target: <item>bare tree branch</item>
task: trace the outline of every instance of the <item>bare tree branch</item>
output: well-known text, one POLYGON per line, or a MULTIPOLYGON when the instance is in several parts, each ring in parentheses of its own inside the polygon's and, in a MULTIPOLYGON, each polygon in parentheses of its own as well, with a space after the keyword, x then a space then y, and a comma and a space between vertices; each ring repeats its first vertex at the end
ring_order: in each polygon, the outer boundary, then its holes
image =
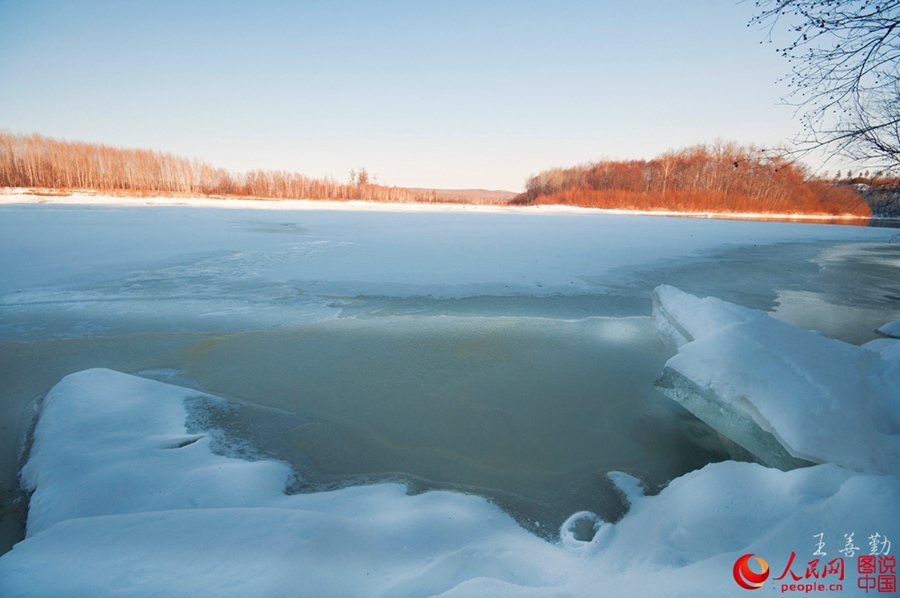
POLYGON ((767 39, 772 39, 778 27, 784 26, 795 40, 778 51, 791 63, 790 92, 784 100, 799 108, 803 130, 796 142, 802 150, 827 148, 842 156, 892 170, 900 170, 900 53, 900 0, 755 0, 759 12, 750 23, 767 31, 767 39))

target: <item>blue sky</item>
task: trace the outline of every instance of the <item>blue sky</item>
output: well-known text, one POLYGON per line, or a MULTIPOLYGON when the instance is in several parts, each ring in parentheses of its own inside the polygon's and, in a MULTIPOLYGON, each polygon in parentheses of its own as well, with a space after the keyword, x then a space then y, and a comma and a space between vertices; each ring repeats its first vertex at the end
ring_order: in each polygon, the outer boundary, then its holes
POLYGON ((752 1, 721 0, 387 1, 212 1, 0 0, 0 130, 167 151, 233 169, 283 169, 344 180, 351 169, 364 167, 386 185, 522 190, 526 178, 542 169, 602 159, 650 158, 666 150, 722 139, 773 146, 790 141, 800 129, 792 108, 780 103, 787 87, 776 82, 789 69, 772 44, 760 44, 766 32, 746 26, 754 10, 752 1))

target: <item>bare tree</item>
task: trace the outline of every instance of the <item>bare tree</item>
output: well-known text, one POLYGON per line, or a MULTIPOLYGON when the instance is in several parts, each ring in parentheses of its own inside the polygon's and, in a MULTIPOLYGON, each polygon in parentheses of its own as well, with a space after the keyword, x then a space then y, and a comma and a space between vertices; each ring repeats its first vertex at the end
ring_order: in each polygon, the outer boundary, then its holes
POLYGON ((16 135, 0 131, 0 187, 20 187, 38 189, 72 190, 76 189, 123 193, 201 194, 216 196, 247 196, 270 199, 358 200, 404 202, 498 203, 477 195, 437 193, 430 190, 408 189, 378 184, 376 176, 363 168, 351 171, 349 184, 342 184, 331 178, 311 178, 295 172, 258 170, 238 174, 195 160, 150 150, 119 148, 79 142, 62 141, 37 135, 16 135))
POLYGON ((768 28, 770 39, 777 27, 784 26, 795 41, 778 50, 792 64, 791 91, 785 100, 799 108, 804 129, 797 141, 801 150, 827 148, 849 159, 873 163, 892 170, 900 169, 900 0, 755 0, 759 12, 750 23, 768 28))

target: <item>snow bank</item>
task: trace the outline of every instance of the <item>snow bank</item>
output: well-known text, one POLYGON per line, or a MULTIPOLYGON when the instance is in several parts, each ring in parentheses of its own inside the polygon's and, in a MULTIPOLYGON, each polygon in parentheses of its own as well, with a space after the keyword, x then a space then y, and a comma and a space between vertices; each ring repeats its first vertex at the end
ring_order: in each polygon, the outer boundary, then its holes
POLYGON ((249 461, 211 457, 209 434, 188 434, 185 428, 186 413, 183 399, 199 393, 104 369, 96 369, 65 377, 45 398, 30 457, 22 472, 22 482, 26 487, 35 489, 30 501, 27 535, 31 536, 63 520, 135 512, 193 508, 259 506, 268 498, 280 494, 292 473, 286 465, 272 461, 249 461))
POLYGON ((46 397, 22 481, 33 488, 26 539, 0 561, 0 595, 99 595, 134 592, 138 595, 296 595, 297 589, 308 589, 317 595, 355 595, 360 587, 376 596, 390 589, 402 595, 405 576, 427 576, 415 586, 420 594, 454 585, 454 576, 464 569, 469 577, 495 574, 532 585, 542 585, 541 575, 511 560, 500 567, 490 554, 495 543, 502 556, 509 541, 551 548, 518 527, 512 519, 482 499, 442 491, 407 497, 404 485, 386 484, 318 494, 286 496, 283 491, 291 473, 285 465, 271 461, 246 461, 212 454, 210 434, 187 434, 185 402, 195 391, 102 369, 94 369, 67 376, 46 397), (485 550, 484 558, 472 558, 475 550, 485 550))
POLYGON ((201 196, 158 196, 134 197, 87 192, 75 192, 57 195, 35 194, 32 188, 0 188, 0 204, 118 205, 221 207, 228 208, 246 208, 276 210, 297 210, 310 209, 407 212, 416 211, 442 212, 457 211, 541 213, 546 214, 591 214, 665 216, 746 220, 791 220, 813 222, 827 222, 842 221, 850 223, 866 222, 869 216, 823 214, 730 212, 689 212, 669 210, 638 210, 593 208, 563 205, 546 205, 516 206, 501 204, 429 203, 395 203, 358 200, 340 201, 318 200, 269 199, 212 198, 201 196))
MULTIPOLYGON (((744 596, 732 575, 734 563, 743 554, 754 553, 768 560, 774 572, 783 568, 794 550, 803 562, 792 569, 801 576, 820 532, 834 557, 846 533, 856 533, 856 543, 867 548, 866 536, 900 537, 896 506, 900 501, 900 480, 893 476, 860 474, 832 464, 784 472, 749 463, 718 463, 676 479, 657 496, 644 497, 636 480, 624 474, 611 475, 631 504, 631 512, 617 524, 603 523, 590 513, 577 513, 562 527, 560 543, 552 544, 533 536, 485 499, 448 492, 430 492, 410 497, 402 485, 384 484, 287 497, 282 491, 289 472, 279 463, 242 461, 211 453, 209 434, 187 434, 184 401, 196 392, 105 370, 90 370, 66 377, 46 398, 35 433, 35 443, 23 478, 34 488, 27 538, 0 559, 0 596, 297 596, 518 596, 603 595, 744 596)), ((848 560, 845 594, 856 594, 855 562, 848 560)))
POLYGON ((700 299, 669 286, 659 286, 654 292, 654 316, 661 330, 679 346, 679 354, 669 360, 658 384, 667 395, 682 403, 710 425, 767 464, 784 468, 800 465, 789 461, 790 457, 818 463, 833 463, 861 472, 900 474, 900 362, 894 349, 876 350, 852 345, 785 324, 760 311, 743 308, 714 298, 700 299), (789 455, 779 454, 779 444, 789 455))

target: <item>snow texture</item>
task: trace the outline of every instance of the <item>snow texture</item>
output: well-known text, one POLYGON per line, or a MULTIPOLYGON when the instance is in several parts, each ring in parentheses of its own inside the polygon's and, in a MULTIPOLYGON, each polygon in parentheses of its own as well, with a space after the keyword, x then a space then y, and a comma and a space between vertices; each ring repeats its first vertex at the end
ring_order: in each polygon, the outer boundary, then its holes
POLYGON ((855 471, 900 475, 900 364, 894 347, 880 351, 848 344, 785 324, 760 311, 748 309, 713 298, 700 299, 669 286, 659 286, 654 292, 654 316, 660 327, 679 347, 679 353, 669 361, 658 385, 725 436, 737 442, 763 462, 783 469, 798 465, 777 451, 779 444, 791 457, 817 463, 834 463, 855 471))
MULTIPOLYGON (((767 560, 775 577, 796 551, 793 571, 802 575, 822 533, 829 559, 840 556, 848 533, 867 555, 869 536, 900 539, 898 459, 899 343, 884 338, 859 348, 788 326, 760 312, 662 287, 656 292, 657 321, 680 348, 666 368, 679 390, 703 389, 709 399, 732 409, 732 418, 768 434, 788 456, 822 464, 785 471, 750 462, 718 462, 675 479, 657 495, 647 496, 635 478, 619 471, 609 475, 632 507, 622 520, 611 524, 587 512, 575 513, 563 524, 557 544, 536 537, 484 498, 442 490, 411 496, 401 484, 380 484, 302 495, 285 494, 293 472, 282 462, 241 460, 212 452, 213 432, 187 431, 185 402, 199 392, 108 370, 93 369, 66 376, 43 400, 23 481, 32 489, 26 539, 0 558, 0 597, 175 596, 747 596, 731 576, 736 559, 750 552, 767 560)), ((683 258, 716 248, 804 240, 870 241, 890 234, 888 230, 744 222, 734 223, 599 215, 567 208, 513 210, 218 201, 181 206, 125 207, 122 199, 97 197, 54 200, 89 205, 20 205, 47 199, 18 196, 0 201, 0 301, 5 310, 0 332, 15 340, 93 334, 99 325, 115 331, 152 330, 171 320, 173 329, 232 330, 335 317, 331 298, 367 295, 456 297, 578 294, 597 291, 611 272, 672 257, 683 258), (52 322, 65 309, 84 314, 82 328, 52 322)), ((857 587, 856 560, 848 552, 843 595, 863 595, 857 587)), ((765 592, 782 588, 772 577, 765 592)))
POLYGON ((633 595, 656 596, 662 587, 671 596, 741 596, 743 592, 732 579, 733 562, 744 553, 763 554, 775 568, 787 562, 790 552, 811 553, 815 533, 824 532, 835 550, 844 533, 855 532, 859 543, 870 534, 900 538, 896 506, 900 501, 900 481, 894 476, 863 474, 830 464, 784 472, 750 463, 729 462, 710 465, 673 481, 658 496, 645 496, 637 480, 623 473, 610 475, 631 504, 630 513, 617 523, 604 523, 591 513, 576 513, 563 526, 559 543, 549 543, 525 531, 500 509, 478 497, 439 491, 410 496, 403 485, 384 484, 293 496, 282 492, 289 475, 285 465, 269 461, 248 462, 211 453, 207 434, 186 434, 184 401, 196 391, 97 368, 68 376, 52 390, 43 405, 24 479, 34 488, 27 538, 0 559, 0 596, 297 596, 485 596, 633 595))

